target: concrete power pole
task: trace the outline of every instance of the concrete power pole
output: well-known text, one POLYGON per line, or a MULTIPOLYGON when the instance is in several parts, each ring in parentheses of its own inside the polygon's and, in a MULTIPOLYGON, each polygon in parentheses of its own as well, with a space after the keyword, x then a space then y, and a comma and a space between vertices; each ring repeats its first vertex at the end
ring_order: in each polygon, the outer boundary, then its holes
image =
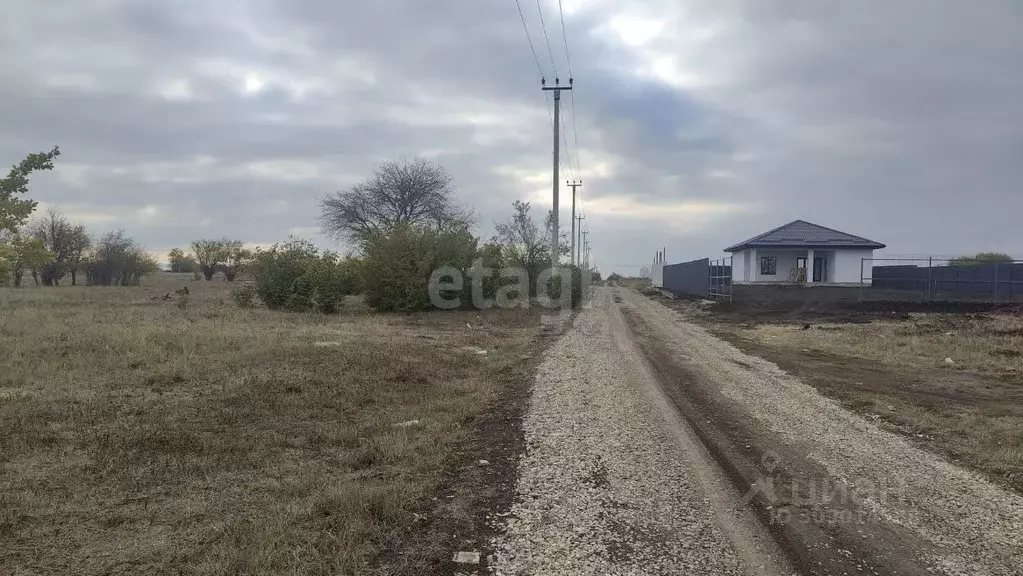
POLYGON ((583 240, 582 242, 584 258, 585 265, 583 266, 587 269, 589 269, 589 249, 588 234, 588 230, 586 231, 582 231, 583 240))
POLYGON ((569 78, 569 87, 560 87, 560 79, 556 78, 554 87, 547 87, 545 79, 541 79, 542 91, 554 91, 553 146, 553 214, 551 248, 552 268, 558 267, 560 246, 559 230, 559 163, 560 147, 559 143, 560 133, 559 129, 560 123, 560 94, 562 90, 572 90, 573 78, 569 78))
POLYGON ((577 229, 578 231, 576 240, 577 240, 578 251, 577 258, 577 263, 582 263, 582 221, 586 217, 580 214, 576 219, 578 223, 577 229))
POLYGON ((570 182, 566 180, 566 185, 572 188, 572 224, 571 255, 571 260, 573 265, 577 264, 579 260, 577 256, 577 231, 576 224, 579 219, 576 216, 576 188, 582 186, 582 181, 576 182, 570 182))

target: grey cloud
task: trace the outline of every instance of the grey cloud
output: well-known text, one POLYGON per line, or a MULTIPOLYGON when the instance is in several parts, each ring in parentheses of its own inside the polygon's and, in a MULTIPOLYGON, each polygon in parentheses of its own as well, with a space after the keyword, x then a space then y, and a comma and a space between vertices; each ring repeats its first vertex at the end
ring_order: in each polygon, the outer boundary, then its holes
MULTIPOLYGON (((512 200, 532 195, 538 185, 507 176, 506 169, 539 175, 550 169, 550 134, 536 70, 513 2, 389 1, 354 4, 321 0, 262 0, 244 3, 81 1, 56 10, 26 0, 5 5, 9 23, 0 29, 0 154, 10 162, 29 151, 60 143, 68 173, 37 178, 32 193, 41 200, 120 215, 109 227, 122 226, 152 248, 163 250, 201 235, 232 235, 255 243, 283 239, 291 229, 315 226, 316 199, 365 175, 380 161, 403 155, 432 155, 452 172, 463 200, 478 209, 481 233, 506 216, 512 200), (252 166, 307 161, 317 172, 310 178, 260 174, 252 166), (195 100, 174 101, 156 96, 157 87, 174 79, 186 79, 195 100), (237 90, 247 71, 260 72, 266 85, 260 93, 243 96, 237 90), (496 128, 474 125, 469 116, 483 109, 508 120, 496 128), (155 162, 188 176, 154 181, 143 176, 155 162), (151 221, 128 218, 148 205, 162 210, 151 221), (268 212, 283 201, 289 209, 278 217, 268 212), (307 89, 301 96, 287 82, 304 82, 307 89), (197 168, 196 157, 212 157, 216 162, 197 168), (80 184, 69 183, 73 166, 82 175, 80 184)), ((1023 57, 1023 42, 1016 33, 1023 10, 1014 0, 982 2, 827 3, 808 0, 710 1, 634 0, 593 4, 566 19, 573 59, 585 206, 611 200, 658 206, 697 201, 742 206, 744 210, 677 226, 613 214, 590 214, 591 238, 600 266, 643 264, 663 245, 678 259, 715 254, 730 243, 799 217, 878 239, 900 253, 949 253, 998 248, 1023 253, 1012 215, 1023 210, 1018 159, 1023 143, 1023 81, 1015 71, 1023 57), (662 19, 665 29, 649 46, 632 50, 607 31, 612 16, 636 10, 662 19), (647 67, 646 48, 687 63, 703 82, 684 88, 638 74, 647 67), (599 174, 598 161, 613 167, 609 175, 599 174)), ((560 74, 567 77, 557 13, 548 2, 547 25, 560 74)), ((522 3, 547 77, 553 75, 532 2, 522 3)), ((567 193, 562 193, 563 222, 567 224, 567 193)))

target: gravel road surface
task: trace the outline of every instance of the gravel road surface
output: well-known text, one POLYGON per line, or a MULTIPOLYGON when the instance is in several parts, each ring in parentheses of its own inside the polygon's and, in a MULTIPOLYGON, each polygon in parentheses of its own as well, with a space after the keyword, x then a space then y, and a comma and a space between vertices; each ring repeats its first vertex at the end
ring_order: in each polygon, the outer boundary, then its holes
MULTIPOLYGON (((597 288, 593 302, 577 316, 574 326, 548 351, 537 373, 532 399, 523 424, 527 450, 520 460, 516 500, 488 565, 495 574, 743 574, 842 573, 800 564, 791 536, 787 542, 771 524, 740 505, 735 476, 727 476, 719 453, 700 439, 665 392, 664 362, 680 366, 686 375, 672 378, 698 380, 726 401, 740 422, 748 422, 793 454, 866 495, 862 502, 903 545, 918 543, 900 564, 879 553, 883 570, 856 559, 848 560, 849 573, 902 573, 891 566, 912 566, 906 573, 995 576, 1023 574, 1023 498, 920 449, 848 411, 767 361, 746 355, 660 304, 628 290, 597 288), (668 359, 651 357, 636 341, 656 341, 668 359), (639 338, 626 319, 642 323, 644 335, 639 338)), ((854 556, 852 551, 823 545, 816 553, 854 556)))
POLYGON ((533 396, 523 426, 527 449, 519 464, 518 503, 514 506, 504 535, 495 542, 496 556, 489 564, 497 574, 615 575, 620 574, 788 574, 793 572, 772 539, 749 512, 736 512, 737 495, 664 398, 634 345, 610 290, 598 289, 592 305, 582 312, 571 329, 548 352, 537 374, 533 396))
POLYGON ((712 383, 722 395, 732 400, 747 415, 826 469, 833 477, 842 479, 854 487, 864 487, 866 505, 881 517, 927 545, 924 555, 928 572, 962 575, 1023 575, 1023 497, 992 484, 983 477, 918 448, 906 440, 849 411, 766 360, 749 356, 659 303, 631 291, 622 290, 623 305, 651 328, 678 364, 686 366, 697 379, 712 383))

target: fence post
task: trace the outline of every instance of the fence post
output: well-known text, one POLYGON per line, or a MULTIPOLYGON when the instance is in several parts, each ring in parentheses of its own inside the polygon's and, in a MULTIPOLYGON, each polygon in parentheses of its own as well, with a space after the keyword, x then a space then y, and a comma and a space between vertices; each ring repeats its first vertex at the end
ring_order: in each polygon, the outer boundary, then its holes
POLYGON ((931 302, 932 298, 932 273, 933 257, 929 257, 928 260, 927 290, 927 303, 931 302))
MULTIPOLYGON (((728 279, 728 293, 729 303, 733 302, 734 278, 734 273, 733 271, 728 279)), ((728 258, 730 271, 734 268, 734 255, 729 257, 728 258)))
POLYGON ((998 302, 999 298, 998 289, 998 266, 997 261, 994 265, 994 272, 993 270, 994 277, 992 285, 993 285, 994 297, 994 301, 998 302))
POLYGON ((859 300, 862 302, 864 299, 864 273, 865 258, 861 258, 860 276, 859 281, 860 289, 859 300))
POLYGON ((975 265, 970 267, 969 294, 973 294, 977 291, 975 290, 976 272, 977 266, 975 265))

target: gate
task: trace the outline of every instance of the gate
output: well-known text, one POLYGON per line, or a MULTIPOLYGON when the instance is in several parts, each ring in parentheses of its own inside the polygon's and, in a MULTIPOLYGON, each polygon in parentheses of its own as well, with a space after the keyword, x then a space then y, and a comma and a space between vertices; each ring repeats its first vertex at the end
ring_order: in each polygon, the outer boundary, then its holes
POLYGON ((720 259, 711 261, 709 268, 709 288, 708 293, 711 298, 732 301, 732 272, 733 258, 730 256, 720 259))

